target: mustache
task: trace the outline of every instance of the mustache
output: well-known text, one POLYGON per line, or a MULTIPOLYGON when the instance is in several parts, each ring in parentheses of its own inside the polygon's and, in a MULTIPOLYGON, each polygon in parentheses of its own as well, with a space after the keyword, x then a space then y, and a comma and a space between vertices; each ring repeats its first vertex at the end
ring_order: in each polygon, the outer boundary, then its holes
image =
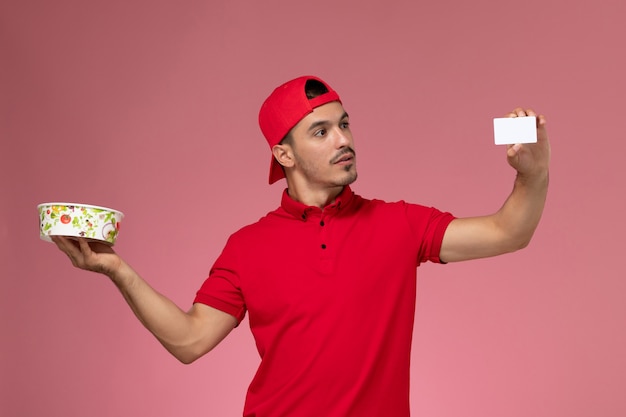
POLYGON ((338 154, 333 157, 330 162, 333 164, 337 162, 345 155, 350 154, 354 157, 356 156, 356 153, 354 149, 350 147, 346 147, 339 151, 338 154))

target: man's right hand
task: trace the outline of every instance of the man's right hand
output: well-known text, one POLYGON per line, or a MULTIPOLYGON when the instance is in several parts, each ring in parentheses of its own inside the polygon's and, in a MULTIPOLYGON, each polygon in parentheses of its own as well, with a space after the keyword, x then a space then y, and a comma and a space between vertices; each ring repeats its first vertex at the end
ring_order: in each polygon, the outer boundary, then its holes
POLYGON ((81 269, 95 272, 102 273, 112 278, 119 269, 122 263, 121 259, 109 245, 103 243, 91 241, 89 242, 83 238, 71 238, 60 236, 51 236, 52 241, 56 244, 58 248, 68 256, 74 266, 81 269))

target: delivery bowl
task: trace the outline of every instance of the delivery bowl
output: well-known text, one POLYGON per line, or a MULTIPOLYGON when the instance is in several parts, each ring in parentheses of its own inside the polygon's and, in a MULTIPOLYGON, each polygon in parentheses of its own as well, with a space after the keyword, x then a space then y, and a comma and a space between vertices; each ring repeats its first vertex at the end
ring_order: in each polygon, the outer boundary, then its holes
POLYGON ((104 207, 74 203, 53 202, 38 204, 40 226, 40 238, 51 242, 51 236, 57 235, 71 237, 81 237, 88 240, 99 241, 110 245, 114 245, 118 236, 120 225, 124 215, 119 211, 104 207))

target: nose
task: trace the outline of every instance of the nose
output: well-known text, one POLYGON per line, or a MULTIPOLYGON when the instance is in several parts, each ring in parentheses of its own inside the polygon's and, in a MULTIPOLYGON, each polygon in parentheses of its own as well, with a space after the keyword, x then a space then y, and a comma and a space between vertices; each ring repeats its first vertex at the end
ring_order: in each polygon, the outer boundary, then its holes
POLYGON ((349 131, 345 130, 340 127, 336 127, 336 144, 337 148, 350 147, 352 146, 352 137, 349 131))

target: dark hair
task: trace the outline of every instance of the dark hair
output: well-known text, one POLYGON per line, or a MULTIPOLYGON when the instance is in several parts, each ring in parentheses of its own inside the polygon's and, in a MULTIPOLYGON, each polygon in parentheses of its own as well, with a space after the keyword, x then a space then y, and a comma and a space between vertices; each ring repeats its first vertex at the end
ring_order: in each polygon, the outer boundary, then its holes
POLYGON ((319 96, 323 94, 328 93, 327 87, 321 82, 317 80, 313 79, 306 80, 305 88, 305 92, 308 99, 311 99, 319 96))
POLYGON ((279 143, 281 145, 287 144, 288 145, 292 145, 292 142, 291 129, 283 138, 279 143))

